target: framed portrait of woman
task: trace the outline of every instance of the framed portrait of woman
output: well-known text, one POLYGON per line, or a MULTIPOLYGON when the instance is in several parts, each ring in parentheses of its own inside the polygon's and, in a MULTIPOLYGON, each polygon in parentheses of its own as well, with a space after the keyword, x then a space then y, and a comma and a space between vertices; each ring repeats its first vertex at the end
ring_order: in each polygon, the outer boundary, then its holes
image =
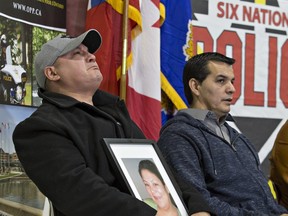
POLYGON ((113 168, 118 175, 120 183, 134 196, 159 211, 163 208, 168 208, 176 212, 181 216, 188 216, 187 209, 182 199, 180 190, 172 174, 164 160, 159 149, 153 140, 143 139, 134 139, 104 138, 103 140, 104 149, 111 163, 113 168))

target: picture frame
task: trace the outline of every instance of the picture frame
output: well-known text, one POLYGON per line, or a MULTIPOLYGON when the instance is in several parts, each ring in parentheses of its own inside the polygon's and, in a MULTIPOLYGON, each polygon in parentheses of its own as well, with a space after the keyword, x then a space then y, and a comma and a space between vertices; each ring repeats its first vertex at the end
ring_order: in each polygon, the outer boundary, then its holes
POLYGON ((164 187, 168 191, 171 202, 178 210, 178 215, 184 216, 188 216, 188 212, 180 194, 180 190, 160 151, 155 142, 155 141, 147 139, 107 138, 103 138, 102 141, 103 146, 109 160, 119 179, 120 184, 130 192, 133 196, 142 201, 143 201, 155 209, 160 208, 158 204, 160 199, 164 196, 168 199, 164 187), (153 177, 160 182, 162 177, 162 182, 164 186, 157 189, 159 193, 154 196, 151 187, 152 184, 156 185, 156 184, 148 182, 145 180, 154 181, 153 177), (144 169, 151 171, 145 164, 147 162, 154 167, 155 164, 158 174, 152 173, 149 178, 142 170, 144 163, 144 169))

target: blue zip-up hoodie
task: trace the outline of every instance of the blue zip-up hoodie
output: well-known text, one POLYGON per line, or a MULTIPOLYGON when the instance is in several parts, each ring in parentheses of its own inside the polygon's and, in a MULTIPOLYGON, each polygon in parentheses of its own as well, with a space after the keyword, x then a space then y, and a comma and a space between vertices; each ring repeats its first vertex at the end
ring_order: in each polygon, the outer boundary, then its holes
POLYGON ((280 215, 286 212, 285 208, 277 204, 272 195, 266 179, 263 173, 260 169, 260 164, 258 155, 250 141, 243 135, 239 133, 225 122, 225 125, 228 129, 231 143, 218 136, 200 121, 195 119, 187 113, 183 112, 179 112, 176 116, 166 123, 161 130, 158 145, 165 159, 175 175, 175 177, 185 195, 186 188, 193 187, 200 191, 212 209, 216 214, 222 216, 259 215, 280 215))

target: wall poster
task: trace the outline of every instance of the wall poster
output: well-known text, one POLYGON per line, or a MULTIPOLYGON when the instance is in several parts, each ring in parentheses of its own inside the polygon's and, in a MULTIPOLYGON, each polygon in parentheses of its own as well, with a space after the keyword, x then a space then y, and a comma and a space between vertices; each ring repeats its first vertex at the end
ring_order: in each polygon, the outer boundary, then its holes
POLYGON ((26 215, 24 216, 44 215, 43 212, 45 198, 34 184, 26 175, 17 157, 12 139, 12 134, 17 124, 28 116, 40 105, 41 101, 37 94, 37 86, 34 73, 33 63, 35 54, 40 50, 42 44, 61 33, 66 32, 66 0, 6 0, 1 2, 0 13, 0 37, 1 41, 0 48, 0 147, 0 215, 26 215))
MULTIPOLYGON (((233 104, 231 108, 231 113, 236 119, 235 127, 251 139, 257 149, 263 169, 268 178, 269 172, 269 156, 277 134, 282 125, 286 122, 287 118, 288 100, 288 92, 286 88, 288 81, 288 42, 287 38, 288 20, 288 0, 268 0, 264 1, 250 0, 208 0, 204 1, 200 0, 191 0, 193 15, 192 20, 188 25, 188 29, 193 28, 193 53, 217 51, 237 60, 233 66, 235 74, 235 85, 236 91, 233 104)), ((186 37, 191 36, 191 32, 188 32, 186 37)))

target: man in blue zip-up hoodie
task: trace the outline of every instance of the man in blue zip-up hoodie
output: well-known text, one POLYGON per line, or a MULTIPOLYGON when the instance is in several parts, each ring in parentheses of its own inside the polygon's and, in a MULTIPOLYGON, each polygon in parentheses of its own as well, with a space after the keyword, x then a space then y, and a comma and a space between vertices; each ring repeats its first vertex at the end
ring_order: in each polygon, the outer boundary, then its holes
POLYGON ((277 204, 272 195, 266 179, 261 170, 259 159, 254 147, 244 135, 239 133, 225 122, 234 120, 229 113, 235 91, 234 82, 234 72, 232 66, 235 60, 218 53, 211 53, 198 54, 191 58, 187 63, 184 69, 183 78, 185 95, 192 108, 179 111, 176 116, 169 121, 163 126, 158 144, 160 149, 173 172, 187 200, 189 200, 189 188, 194 187, 200 191, 214 212, 221 216, 256 215, 288 215, 285 208, 277 204))

